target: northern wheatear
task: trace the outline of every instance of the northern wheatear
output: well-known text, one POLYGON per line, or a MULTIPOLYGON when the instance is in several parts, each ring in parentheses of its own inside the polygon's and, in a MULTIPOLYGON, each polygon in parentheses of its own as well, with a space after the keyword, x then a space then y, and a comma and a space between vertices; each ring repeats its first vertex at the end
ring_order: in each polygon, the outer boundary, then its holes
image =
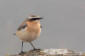
POLYGON ((32 41, 36 39, 36 38, 40 36, 41 28, 40 19, 42 19, 42 17, 34 15, 32 15, 28 17, 19 27, 16 32, 16 36, 18 36, 21 41, 22 39, 22 41, 21 53, 23 53, 23 42, 29 42, 35 51, 35 49, 36 49, 32 43, 32 41))

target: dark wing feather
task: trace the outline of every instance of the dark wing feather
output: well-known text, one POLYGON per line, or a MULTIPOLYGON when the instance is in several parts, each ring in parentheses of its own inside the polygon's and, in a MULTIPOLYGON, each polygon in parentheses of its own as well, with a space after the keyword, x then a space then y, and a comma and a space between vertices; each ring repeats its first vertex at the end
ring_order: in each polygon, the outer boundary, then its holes
POLYGON ((27 28, 27 24, 23 24, 16 30, 20 30, 25 28, 26 26, 27 28))

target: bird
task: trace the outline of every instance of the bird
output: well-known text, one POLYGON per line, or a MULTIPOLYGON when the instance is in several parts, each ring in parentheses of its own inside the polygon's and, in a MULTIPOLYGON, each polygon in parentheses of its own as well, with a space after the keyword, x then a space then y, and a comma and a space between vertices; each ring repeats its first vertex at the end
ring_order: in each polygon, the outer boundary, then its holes
POLYGON ((24 53, 23 48, 23 43, 26 42, 30 43, 30 44, 33 48, 33 50, 37 50, 37 47, 36 49, 32 42, 33 41, 37 39, 40 35, 41 29, 42 27, 40 23, 40 20, 44 18, 41 17, 36 15, 31 15, 27 18, 25 18, 27 19, 23 21, 18 28, 15 34, 16 34, 16 35, 22 42, 21 50, 20 54, 24 53))

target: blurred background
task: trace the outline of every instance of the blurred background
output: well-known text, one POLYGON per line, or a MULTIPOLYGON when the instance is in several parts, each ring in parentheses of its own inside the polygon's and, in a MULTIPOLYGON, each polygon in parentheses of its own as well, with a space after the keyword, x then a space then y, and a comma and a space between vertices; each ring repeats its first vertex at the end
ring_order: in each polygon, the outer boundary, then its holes
MULTIPOLYGON (((47 49, 52 48, 66 48, 79 51, 85 52, 85 43, 84 45, 85 41, 85 0, 0 0, 0 56, 3 56, 7 54, 12 54, 19 53, 21 48, 21 41, 17 38, 19 37, 17 37, 12 34, 16 32, 16 30, 23 20, 31 14, 39 15, 43 17, 45 19, 41 20, 42 27, 43 25, 42 32, 40 38, 39 38, 33 42, 36 47, 39 48, 44 49, 49 48, 47 49)), ((28 44, 30 43, 24 43, 24 51, 28 51, 28 50, 32 49, 30 45, 28 44)))

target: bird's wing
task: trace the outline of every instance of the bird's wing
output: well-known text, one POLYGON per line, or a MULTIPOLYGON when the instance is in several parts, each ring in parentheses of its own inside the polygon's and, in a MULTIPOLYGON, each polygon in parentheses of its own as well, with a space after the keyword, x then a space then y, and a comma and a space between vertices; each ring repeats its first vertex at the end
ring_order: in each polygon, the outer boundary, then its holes
POLYGON ((25 28, 26 26, 27 28, 27 24, 25 23, 23 24, 21 24, 17 30, 20 30, 25 28))

